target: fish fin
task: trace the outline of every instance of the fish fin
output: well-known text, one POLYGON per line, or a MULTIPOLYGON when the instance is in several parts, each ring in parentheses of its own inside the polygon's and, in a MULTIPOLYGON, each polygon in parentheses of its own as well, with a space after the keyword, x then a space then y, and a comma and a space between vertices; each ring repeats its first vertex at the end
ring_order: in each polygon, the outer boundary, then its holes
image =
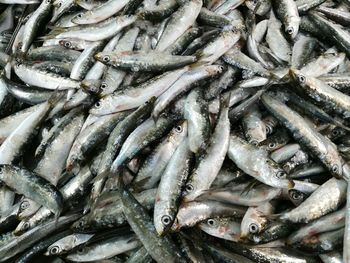
POLYGON ((261 90, 265 90, 264 91, 268 90, 274 85, 282 84, 288 82, 289 82, 290 78, 288 74, 284 75, 282 78, 276 75, 275 73, 271 72, 270 73, 268 77, 267 76, 268 80, 267 83, 263 86, 261 90))
POLYGON ((277 84, 282 84, 290 81, 290 77, 289 73, 285 74, 283 77, 279 77, 278 75, 273 72, 270 72, 268 77, 268 81, 266 85, 265 83, 265 86, 271 86, 277 84))
POLYGON ((203 50, 197 50, 194 54, 194 55, 198 60, 202 58, 204 55, 204 54, 203 50))
POLYGON ((229 107, 230 100, 231 94, 231 92, 229 92, 225 94, 220 96, 220 104, 222 108, 229 107))
POLYGON ((36 38, 40 40, 45 40, 54 38, 58 35, 60 34, 68 31, 67 28, 55 27, 52 28, 52 29, 47 35, 38 37, 36 38))
POLYGON ((40 43, 45 41, 45 39, 35 39, 34 43, 40 43))
POLYGON ((295 185, 294 181, 293 180, 289 180, 288 187, 289 189, 293 189, 295 185))
POLYGON ((59 217, 60 217, 62 211, 57 211, 59 212, 55 212, 54 215, 55 225, 57 225, 59 217))
POLYGON ((0 79, 1 79, 5 78, 6 80, 6 74, 5 69, 1 69, 0 72, 0 79))
POLYGON ((24 53, 20 50, 18 49, 11 55, 10 60, 11 61, 17 64, 22 64, 26 59, 26 53, 24 53))
POLYGON ((140 11, 136 13, 137 19, 138 20, 145 20, 146 19, 146 15, 144 11, 140 10, 140 11))
POLYGON ((270 222, 273 221, 271 222, 276 221, 282 221, 281 219, 281 215, 283 214, 279 213, 277 214, 273 214, 265 215, 265 216, 270 222))
POLYGON ((94 179, 92 179, 91 183, 96 183, 98 181, 103 180, 107 180, 109 176, 110 172, 108 168, 107 170, 103 171, 103 172, 98 174, 94 179))
POLYGON ((64 94, 62 94, 62 91, 61 93, 58 86, 48 100, 49 105, 50 103, 51 108, 52 108, 63 98, 64 94))
POLYGON ((154 112, 154 110, 151 115, 152 120, 153 118, 154 123, 158 123, 157 122, 159 118, 159 114, 154 112))
POLYGON ((52 28, 51 26, 51 30, 48 34, 48 35, 57 34, 61 33, 66 32, 70 29, 69 28, 63 27, 57 27, 53 26, 52 28))
POLYGON ((241 195, 246 195, 256 186, 260 184, 262 184, 257 180, 255 180, 251 182, 242 190, 241 195))
POLYGON ((100 241, 104 241, 104 240, 118 236, 124 235, 128 235, 132 233, 128 227, 124 226, 123 226, 119 228, 102 230, 97 234, 92 236, 84 245, 84 246, 88 246, 91 244, 96 243, 100 241))
POLYGON ((253 16, 255 17, 257 12, 261 5, 261 1, 258 1, 258 2, 255 7, 253 11, 253 16))
POLYGON ((121 175, 117 176, 117 193, 121 196, 123 192, 125 189, 125 184, 123 178, 124 177, 120 174, 121 175))
POLYGON ((36 41, 41 42, 51 39, 52 39, 56 36, 45 35, 47 36, 40 36, 36 38, 36 41))
POLYGON ((197 68, 206 64, 206 62, 202 61, 198 61, 196 62, 195 62, 190 65, 189 66, 190 70, 197 68))
POLYGON ((22 25, 23 24, 26 17, 25 18, 25 14, 28 8, 28 5, 25 5, 24 9, 23 9, 21 14, 18 20, 17 26, 16 27, 12 35, 11 36, 10 41, 9 41, 7 46, 5 50, 5 53, 8 55, 12 47, 18 33, 22 25))
POLYGON ((350 127, 348 127, 340 121, 339 121, 335 119, 334 120, 334 124, 340 128, 341 128, 347 131, 350 131, 350 127))
POLYGON ((197 61, 197 62, 192 63, 189 67, 191 68, 189 69, 192 69, 203 65, 207 63, 205 61, 201 61, 202 58, 204 58, 204 54, 203 50, 198 50, 191 56, 195 56, 197 61))
POLYGON ((46 27, 51 30, 53 30, 57 28, 69 28, 67 27, 58 27, 53 24, 49 23, 46 27))
POLYGON ((252 33, 256 26, 256 13, 261 4, 261 2, 258 2, 255 7, 251 13, 252 19, 251 23, 248 24, 247 29, 247 33, 250 35, 252 35, 252 33))

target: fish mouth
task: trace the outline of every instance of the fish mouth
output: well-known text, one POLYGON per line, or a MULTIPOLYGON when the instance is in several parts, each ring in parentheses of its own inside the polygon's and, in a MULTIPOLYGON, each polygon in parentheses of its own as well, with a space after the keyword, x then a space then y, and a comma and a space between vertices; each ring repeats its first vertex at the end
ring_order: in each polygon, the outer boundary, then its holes
POLYGON ((94 55, 94 59, 100 61, 102 60, 102 54, 100 53, 98 53, 94 55))
POLYGON ((248 239, 248 234, 244 233, 246 234, 240 234, 238 238, 239 241, 246 242, 248 239))

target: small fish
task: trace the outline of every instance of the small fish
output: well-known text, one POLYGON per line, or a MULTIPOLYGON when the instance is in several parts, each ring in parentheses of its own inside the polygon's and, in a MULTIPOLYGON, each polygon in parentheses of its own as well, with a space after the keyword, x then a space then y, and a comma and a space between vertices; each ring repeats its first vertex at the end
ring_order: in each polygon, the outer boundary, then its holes
POLYGON ((335 262, 350 263, 349 194, 350 162, 350 32, 350 0, 43 0, 0 0, 0 261, 12 262, 45 261, 104 262, 247 262, 292 262, 298 263, 335 262))
POLYGON ((22 194, 38 203, 39 203, 46 207, 51 211, 58 215, 60 214, 63 208, 63 198, 60 192, 54 186, 44 179, 37 175, 29 171, 13 166, 4 164, 0 166, 0 180, 10 188, 19 193, 22 194))
POLYGON ((118 53, 98 53, 93 57, 99 61, 120 69, 129 70, 136 72, 141 71, 165 71, 177 69, 192 63, 196 62, 196 57, 192 56, 181 56, 169 55, 165 53, 152 52, 132 51, 125 51, 118 53))
POLYGON ((163 174, 159 185, 155 203, 154 212, 154 224, 157 231, 159 235, 164 235, 171 227, 176 215, 176 208, 178 203, 181 196, 181 191, 187 179, 189 172, 191 161, 192 154, 189 148, 188 142, 187 140, 183 140, 174 153, 172 157, 166 167, 163 174))
POLYGON ((279 216, 283 220, 300 223, 302 222, 307 223, 320 217, 330 212, 334 211, 345 201, 346 195, 347 183, 342 179, 331 178, 312 193, 302 204, 288 212, 283 213, 279 216), (323 197, 328 195, 330 197, 326 199, 322 199, 322 202, 318 201, 321 196, 323 197), (330 194, 330 188, 334 194, 330 194))

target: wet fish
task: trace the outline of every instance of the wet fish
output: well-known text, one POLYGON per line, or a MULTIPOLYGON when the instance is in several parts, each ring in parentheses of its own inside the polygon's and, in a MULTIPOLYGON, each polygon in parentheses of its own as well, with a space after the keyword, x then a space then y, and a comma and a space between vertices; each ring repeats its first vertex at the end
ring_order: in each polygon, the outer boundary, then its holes
POLYGON ((0 0, 0 261, 115 262, 301 262, 349 262, 349 225, 350 125, 350 52, 350 4, 349 0, 134 0, 0 0))

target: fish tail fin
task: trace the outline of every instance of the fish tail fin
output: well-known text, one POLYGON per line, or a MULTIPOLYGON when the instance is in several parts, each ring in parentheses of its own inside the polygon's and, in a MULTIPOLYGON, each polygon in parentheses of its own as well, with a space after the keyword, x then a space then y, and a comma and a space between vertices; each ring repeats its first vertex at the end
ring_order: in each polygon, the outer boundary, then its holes
POLYGON ((269 214, 264 216, 266 217, 268 221, 282 221, 282 217, 281 219, 282 214, 280 213, 276 214, 269 214))

